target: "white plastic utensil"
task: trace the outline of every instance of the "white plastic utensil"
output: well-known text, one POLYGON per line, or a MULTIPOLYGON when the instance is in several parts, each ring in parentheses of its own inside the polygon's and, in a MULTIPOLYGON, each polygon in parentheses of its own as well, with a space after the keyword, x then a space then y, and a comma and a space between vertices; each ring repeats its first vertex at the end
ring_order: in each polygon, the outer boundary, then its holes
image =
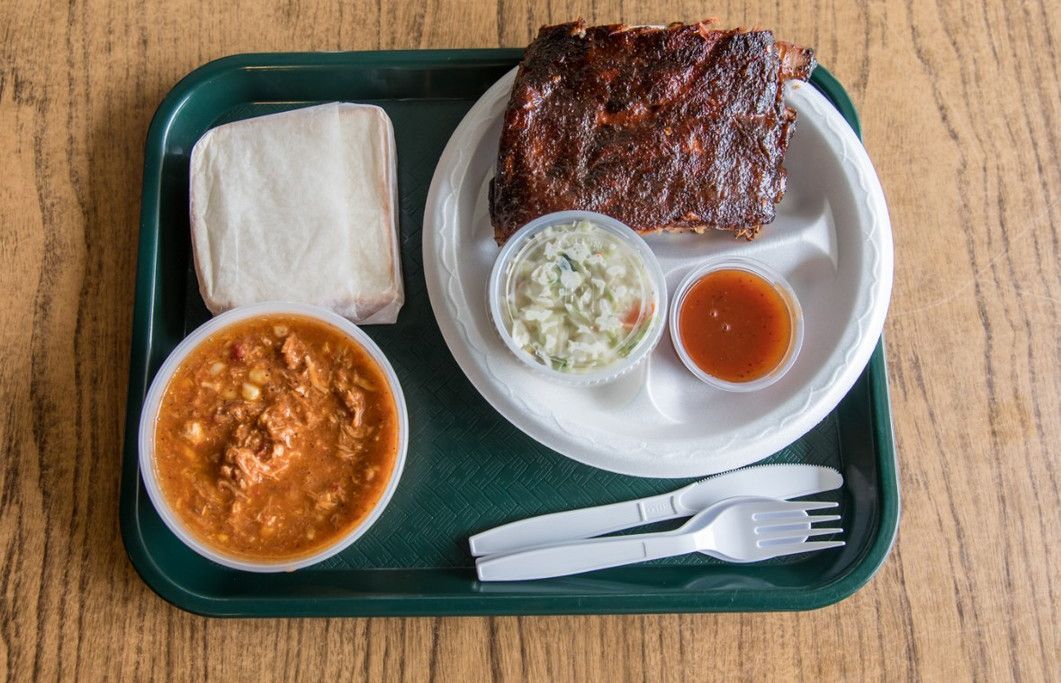
POLYGON ((845 541, 808 541, 807 537, 842 533, 842 528, 806 528, 799 524, 839 520, 839 515, 805 515, 810 511, 837 507, 835 502, 790 502, 758 497, 738 497, 719 502, 698 514, 676 531, 603 538, 547 546, 506 554, 482 557, 475 560, 479 581, 508 581, 538 579, 574 574, 696 552, 700 552, 730 562, 747 563, 782 556, 843 546, 845 541))
POLYGON ((472 555, 477 557, 593 537, 645 524, 693 515, 724 499, 740 496, 758 496, 775 499, 787 499, 837 489, 843 484, 843 477, 833 468, 803 464, 771 464, 750 467, 721 474, 689 485, 678 490, 654 496, 605 505, 537 516, 496 527, 472 536, 468 541, 472 555))

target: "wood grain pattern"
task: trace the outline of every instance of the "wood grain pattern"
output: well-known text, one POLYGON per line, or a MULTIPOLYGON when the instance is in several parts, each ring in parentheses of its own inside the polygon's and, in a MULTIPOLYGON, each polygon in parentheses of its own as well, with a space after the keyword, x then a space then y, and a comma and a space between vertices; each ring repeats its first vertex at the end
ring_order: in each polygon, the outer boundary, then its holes
POLYGON ((0 151, 4 169, 0 190, 0 292, 3 314, 0 336, 0 674, 14 679, 249 680, 285 679, 454 680, 828 680, 899 679, 1058 680, 1059 665, 1059 495, 1056 447, 1061 440, 1061 204, 1061 93, 1059 82, 1061 15, 1055 1, 873 0, 866 2, 678 2, 527 0, 217 3, 6 0, 0 4, 0 151), (891 204, 897 252, 895 288, 887 335, 904 504, 899 542, 884 568, 864 590, 837 606, 806 614, 591 617, 220 621, 198 618, 168 606, 142 584, 124 556, 117 525, 118 475, 130 333, 143 142, 153 109, 179 77, 212 57, 247 51, 516 46, 527 43, 539 24, 583 16, 589 21, 647 23, 699 18, 708 11, 729 24, 769 26, 785 38, 810 45, 848 88, 862 113, 866 142, 891 204))

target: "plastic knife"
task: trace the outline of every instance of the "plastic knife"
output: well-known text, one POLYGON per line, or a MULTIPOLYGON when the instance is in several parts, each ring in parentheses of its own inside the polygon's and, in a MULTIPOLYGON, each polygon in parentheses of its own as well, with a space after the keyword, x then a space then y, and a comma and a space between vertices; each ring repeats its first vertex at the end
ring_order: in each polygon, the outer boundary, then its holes
POLYGON ((472 556, 510 552, 535 546, 588 538, 645 524, 690 516, 721 500, 737 496, 758 496, 781 499, 788 499, 839 488, 843 482, 842 474, 829 467, 800 464, 771 464, 748 467, 720 474, 694 483, 675 491, 635 500, 538 516, 499 526, 472 536, 469 541, 472 556))

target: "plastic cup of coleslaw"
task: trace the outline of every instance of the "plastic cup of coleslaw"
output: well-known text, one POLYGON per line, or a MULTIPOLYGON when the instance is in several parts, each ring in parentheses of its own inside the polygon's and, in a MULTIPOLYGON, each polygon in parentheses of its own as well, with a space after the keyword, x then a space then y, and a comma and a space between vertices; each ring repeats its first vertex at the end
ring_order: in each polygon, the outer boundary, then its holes
POLYGON ((536 218, 512 235, 497 257, 487 286, 490 315, 503 342, 521 363, 540 376, 568 385, 589 386, 613 381, 642 363, 659 341, 666 323, 667 294, 665 276, 654 254, 642 238, 624 224, 608 216, 590 211, 561 211, 536 218))

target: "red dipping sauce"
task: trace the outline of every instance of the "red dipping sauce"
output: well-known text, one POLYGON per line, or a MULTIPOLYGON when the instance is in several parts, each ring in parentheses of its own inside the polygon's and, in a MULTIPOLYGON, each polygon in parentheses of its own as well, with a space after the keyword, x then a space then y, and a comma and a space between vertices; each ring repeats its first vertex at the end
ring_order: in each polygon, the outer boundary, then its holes
POLYGON ((735 268, 708 272, 690 286, 680 304, 678 315, 678 334, 688 356, 703 372, 727 382, 738 383, 755 381, 771 373, 784 361, 792 340, 793 322, 789 307, 784 297, 774 284, 755 273, 735 268))

